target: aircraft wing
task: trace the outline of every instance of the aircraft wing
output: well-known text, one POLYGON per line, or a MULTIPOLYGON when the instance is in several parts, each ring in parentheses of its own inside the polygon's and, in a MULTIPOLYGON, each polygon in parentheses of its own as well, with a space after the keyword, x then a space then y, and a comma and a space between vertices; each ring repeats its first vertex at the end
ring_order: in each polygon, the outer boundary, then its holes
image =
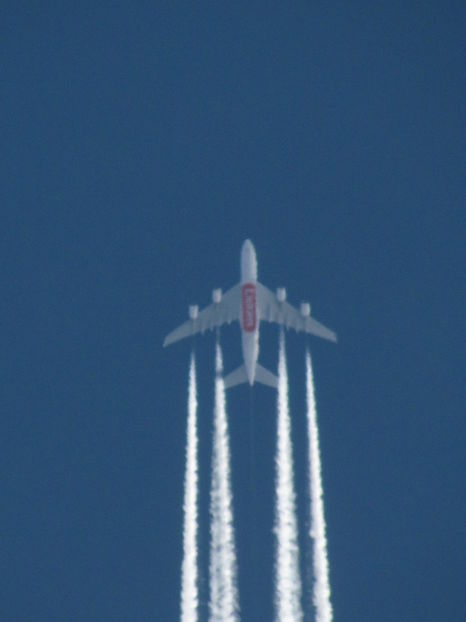
POLYGON ((223 294, 220 302, 212 304, 200 311, 196 319, 189 319, 180 326, 167 335, 164 341, 164 347, 186 337, 192 336, 198 333, 203 333, 207 330, 212 330, 226 323, 230 323, 235 320, 239 320, 241 304, 241 285, 236 285, 223 294))
POLYGON ((266 287, 259 283, 257 283, 259 314, 261 320, 278 323, 288 328, 292 328, 298 332, 302 331, 334 342, 338 341, 335 333, 320 323, 310 316, 304 316, 295 308, 286 302, 279 302, 275 294, 266 287))

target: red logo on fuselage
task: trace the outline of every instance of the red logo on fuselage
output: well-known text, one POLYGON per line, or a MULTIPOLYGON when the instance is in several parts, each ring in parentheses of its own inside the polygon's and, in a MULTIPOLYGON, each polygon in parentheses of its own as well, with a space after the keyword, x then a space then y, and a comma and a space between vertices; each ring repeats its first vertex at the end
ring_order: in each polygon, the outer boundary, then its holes
POLYGON ((247 283, 242 286, 242 326, 244 331, 249 332, 255 331, 256 327, 256 286, 251 283, 247 283))

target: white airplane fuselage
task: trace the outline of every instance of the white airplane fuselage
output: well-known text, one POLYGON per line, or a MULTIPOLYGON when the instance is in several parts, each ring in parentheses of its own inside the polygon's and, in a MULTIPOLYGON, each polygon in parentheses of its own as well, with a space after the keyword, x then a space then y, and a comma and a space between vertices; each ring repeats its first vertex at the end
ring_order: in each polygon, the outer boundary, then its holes
POLYGON ((246 240, 242 246, 241 255, 241 307, 240 322, 242 334, 242 349, 244 362, 249 384, 252 386, 255 378, 259 347, 259 317, 257 301, 257 261, 254 247, 250 240, 246 240))
POLYGON ((240 281, 223 294, 221 289, 213 289, 212 294, 212 303, 200 311, 197 305, 189 305, 189 319, 169 333, 164 340, 164 347, 185 338, 210 330, 217 330, 217 335, 221 326, 236 321, 240 323, 243 364, 223 377, 225 389, 229 389, 244 383, 252 385, 256 383, 278 389, 278 376, 258 363, 259 345, 259 327, 261 318, 265 321, 278 324, 281 330, 291 328, 335 342, 337 338, 335 333, 310 316, 310 303, 301 303, 300 311, 286 302, 286 291, 284 287, 277 288, 275 293, 258 281, 256 252, 251 241, 247 239, 242 245, 240 259, 240 281))

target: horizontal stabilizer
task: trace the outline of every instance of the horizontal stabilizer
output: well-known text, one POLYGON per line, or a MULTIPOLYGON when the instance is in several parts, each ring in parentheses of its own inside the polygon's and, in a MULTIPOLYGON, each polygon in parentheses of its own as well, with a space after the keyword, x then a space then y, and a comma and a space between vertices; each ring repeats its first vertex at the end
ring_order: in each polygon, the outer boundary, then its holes
POLYGON ((224 379, 225 388, 230 388, 243 383, 247 383, 248 381, 246 370, 244 365, 242 365, 226 376, 224 379))
MULTIPOLYGON (((225 389, 231 388, 240 384, 247 383, 249 382, 245 366, 243 364, 224 378, 225 389)), ((273 388, 278 388, 278 377, 257 363, 256 366, 256 371, 254 381, 273 388)))
POLYGON ((263 367, 259 364, 257 364, 256 369, 255 381, 256 381, 270 387, 277 389, 278 387, 278 380, 277 376, 263 367))

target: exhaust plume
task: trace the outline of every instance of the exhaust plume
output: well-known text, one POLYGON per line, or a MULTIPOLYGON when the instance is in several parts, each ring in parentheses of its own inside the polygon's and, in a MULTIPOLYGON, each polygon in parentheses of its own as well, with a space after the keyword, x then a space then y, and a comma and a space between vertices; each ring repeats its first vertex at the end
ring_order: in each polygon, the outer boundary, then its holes
POLYGON ((311 508, 311 523, 310 536, 313 542, 313 572, 314 576, 313 595, 313 602, 316 614, 316 622, 331 622, 333 617, 330 595, 329 570, 327 552, 326 527, 324 515, 323 494, 318 428, 312 368, 309 350, 306 350, 306 380, 309 447, 309 473, 311 508))
POLYGON ((198 527, 198 458, 197 405, 196 369, 194 351, 191 356, 189 372, 188 405, 187 434, 185 480, 184 503, 183 553, 181 588, 181 622, 197 622, 198 617, 198 545, 197 541, 198 527))
POLYGON ((299 555, 297 529, 296 506, 294 483, 291 432, 288 397, 288 383, 284 334, 281 330, 279 343, 278 386, 278 414, 276 460, 276 505, 274 530, 276 535, 276 554, 275 567, 276 577, 275 598, 276 618, 277 622, 301 622, 303 615, 301 604, 301 580, 299 572, 299 555))
POLYGON ((210 500, 211 530, 210 557, 210 601, 209 606, 211 622, 236 622, 239 618, 238 592, 237 585, 237 568, 234 535, 230 468, 229 440, 224 381, 222 376, 223 368, 222 355, 220 345, 217 339, 216 350, 215 409, 214 418, 212 473, 210 500))

